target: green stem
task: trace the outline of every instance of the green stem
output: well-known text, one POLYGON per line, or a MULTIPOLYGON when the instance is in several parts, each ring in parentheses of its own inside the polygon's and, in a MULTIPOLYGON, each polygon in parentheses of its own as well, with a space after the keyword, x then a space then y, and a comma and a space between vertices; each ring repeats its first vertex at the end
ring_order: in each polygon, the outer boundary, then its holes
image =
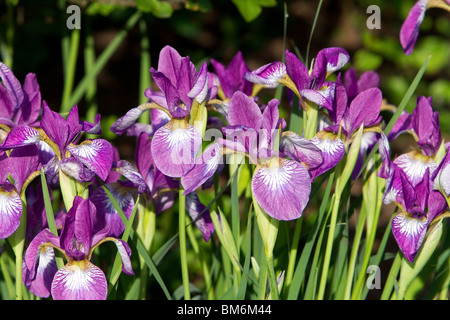
POLYGON ((190 300, 190 296, 189 277, 187 261, 186 235, 186 218, 185 197, 183 194, 184 190, 180 184, 179 195, 179 237, 180 251, 181 263, 182 279, 184 291, 184 300, 190 300))
POLYGON ((398 252, 394 260, 384 286, 382 294, 380 300, 387 300, 390 298, 391 294, 394 284, 395 281, 399 272, 402 261, 402 257, 400 253, 401 252, 398 252))
POLYGON ((72 92, 75 78, 76 68, 78 56, 78 52, 80 40, 80 29, 74 29, 71 33, 71 38, 69 58, 67 67, 65 75, 63 91, 62 99, 60 109, 60 113, 67 113, 73 106, 68 104, 68 101, 72 92))
POLYGON ((267 266, 267 267, 269 282, 271 293, 272 300, 279 300, 279 296, 277 280, 274 268, 274 262, 273 255, 270 255, 266 256, 267 266))
POLYGON ((15 282, 16 296, 16 300, 23 300, 23 293, 22 288, 23 286, 22 281, 23 253, 25 241, 26 224, 27 220, 26 200, 25 197, 22 197, 22 214, 21 214, 19 227, 17 229, 9 238, 12 247, 15 255, 15 282))
POLYGON ((349 300, 351 296, 351 289, 354 278, 354 274, 357 257, 360 243, 364 227, 364 223, 366 218, 366 210, 362 209, 358 219, 358 221, 353 242, 352 249, 349 262, 349 268, 347 274, 347 279, 345 292, 344 297, 345 300, 349 300))
POLYGON ((299 242, 301 233, 303 219, 297 219, 295 222, 295 228, 290 250, 289 257, 288 265, 285 278, 284 286, 286 291, 288 291, 291 283, 294 272, 296 260, 297 259, 298 247, 299 242))
MULTIPOLYGON (((140 45, 141 45, 140 62, 140 82, 139 99, 140 103, 144 103, 148 101, 144 94, 145 90, 150 87, 151 78, 150 75, 150 43, 149 38, 147 35, 147 22, 143 19, 139 19, 139 26, 141 38, 140 45)), ((140 116, 139 121, 143 123, 150 123, 150 112, 145 112, 140 116)))
MULTIPOLYGON (((339 191, 335 196, 333 207, 330 219, 329 230, 326 247, 324 259, 323 266, 317 298, 319 300, 324 300, 325 289, 327 281, 328 274, 331 257, 332 247, 333 247, 335 231, 340 202, 341 195, 339 191)), ((335 184, 339 185, 340 178, 339 175, 335 184)))

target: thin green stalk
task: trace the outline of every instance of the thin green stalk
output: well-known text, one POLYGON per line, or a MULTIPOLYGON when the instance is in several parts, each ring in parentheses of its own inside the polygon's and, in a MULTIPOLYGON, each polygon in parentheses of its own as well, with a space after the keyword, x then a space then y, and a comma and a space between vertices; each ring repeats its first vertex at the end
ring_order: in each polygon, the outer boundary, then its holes
MULTIPOLYGON (((145 90, 150 87, 151 78, 150 75, 150 58, 151 60, 150 51, 150 43, 149 38, 147 34, 147 23, 145 19, 139 19, 139 27, 141 39, 140 40, 141 49, 140 56, 140 79, 139 86, 140 84, 139 97, 139 102, 144 103, 148 101, 144 94, 145 90)), ((150 123, 150 112, 145 112, 140 116, 139 121, 142 123, 150 123)))
POLYGON ((23 300, 23 291, 22 289, 23 285, 22 281, 23 253, 25 242, 25 237, 27 217, 26 202, 25 197, 22 197, 22 214, 20 218, 20 223, 16 231, 8 238, 11 243, 15 256, 15 280, 16 300, 23 300))
POLYGON ((62 98, 60 109, 60 113, 66 113, 74 106, 68 104, 68 101, 73 89, 73 86, 75 79, 76 68, 78 56, 78 52, 80 40, 80 29, 73 29, 71 32, 70 50, 68 63, 66 71, 67 71, 64 76, 64 82, 62 98))
POLYGON ((298 246, 301 234, 303 219, 298 219, 295 223, 294 235, 293 236, 290 250, 289 255, 288 265, 285 278, 284 286, 286 290, 289 290, 289 288, 292 282, 292 278, 294 273, 295 265, 297 257, 298 250, 298 246))
POLYGON ((2 271, 3 278, 4 278, 9 296, 9 299, 12 299, 14 297, 15 291, 15 286, 13 281, 7 269, 7 266, 5 261, 6 257, 6 254, 1 254, 0 257, 0 267, 2 271))
POLYGON ((279 300, 279 296, 277 280, 276 273, 275 275, 274 262, 273 255, 268 255, 267 257, 266 255, 267 267, 268 275, 270 288, 271 292, 271 296, 272 300, 279 300))
POLYGON ((345 300, 349 300, 351 297, 351 290, 354 278, 354 274, 359 247, 361 241, 361 237, 363 232, 366 216, 366 212, 365 208, 362 208, 358 218, 358 220, 354 237, 350 256, 348 273, 347 274, 347 279, 345 292, 344 297, 345 300))
POLYGON ((314 33, 318 18, 323 1, 324 0, 320 0, 317 8, 313 23, 309 38, 308 42, 307 47, 305 62, 305 66, 309 69, 309 58, 310 48, 312 40, 313 34, 314 33))
POLYGON ((88 74, 86 74, 73 91, 67 104, 68 106, 72 106, 78 103, 84 95, 91 84, 95 79, 98 74, 103 68, 120 44, 124 39, 127 35, 129 30, 138 22, 142 14, 140 10, 136 10, 136 11, 126 22, 124 27, 116 36, 105 49, 98 58, 95 63, 95 64, 88 74))
POLYGON ((400 270, 401 265, 402 261, 402 256, 400 252, 397 252, 397 253, 394 260, 385 283, 382 294, 380 299, 383 300, 389 300, 397 277, 400 270))
MULTIPOLYGON (((324 300, 325 289, 327 281, 329 266, 330 264, 332 247, 334 242, 334 238, 339 207, 341 199, 341 195, 338 191, 335 195, 333 207, 330 219, 329 230, 324 258, 322 273, 321 275, 319 289, 317 297, 318 300, 324 300)), ((337 181, 337 185, 339 183, 340 177, 338 175, 337 181)))
POLYGON ((184 190, 180 185, 179 194, 179 239, 180 253, 181 263, 182 279, 184 291, 184 300, 190 300, 189 274, 188 269, 187 259, 186 226, 186 218, 185 197, 183 194, 184 190))

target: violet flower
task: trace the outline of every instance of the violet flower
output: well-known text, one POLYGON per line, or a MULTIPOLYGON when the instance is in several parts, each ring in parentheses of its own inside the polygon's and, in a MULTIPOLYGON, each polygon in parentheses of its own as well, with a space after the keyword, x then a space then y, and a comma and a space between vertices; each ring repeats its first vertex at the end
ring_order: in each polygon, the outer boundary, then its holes
POLYGON ((405 54, 410 55, 412 52, 419 35, 420 26, 424 19, 427 10, 434 7, 439 8, 450 11, 450 0, 418 0, 413 6, 409 12, 407 17, 402 25, 400 32, 400 42, 405 54))
POLYGON ((269 102, 263 112, 253 99, 245 94, 238 91, 232 97, 229 104, 228 127, 222 129, 227 139, 220 139, 208 147, 198 159, 195 167, 180 179, 187 193, 193 192, 215 173, 222 158, 225 154, 236 153, 244 154, 256 167, 252 182, 252 191, 256 200, 269 216, 279 220, 291 220, 299 218, 308 202, 311 189, 311 178, 307 168, 317 166, 322 162, 321 151, 310 142, 300 137, 294 137, 295 133, 289 133, 289 138, 285 138, 279 146, 297 160, 291 159, 277 149, 279 137, 286 124, 283 119, 279 119, 278 100, 274 99, 269 102))
POLYGON ((105 275, 101 269, 90 262, 93 252, 98 246, 106 241, 111 241, 116 244, 122 261, 122 271, 129 275, 134 275, 130 259, 131 251, 127 243, 122 240, 105 236, 108 232, 108 227, 101 229, 96 233, 91 232, 96 228, 95 224, 102 220, 97 215, 95 206, 90 200, 75 196, 72 208, 67 213, 60 236, 55 235, 47 228, 38 234, 30 244, 25 255, 26 266, 31 271, 31 279, 36 274, 41 254, 51 248, 59 250, 67 260, 66 264, 55 273, 51 286, 51 294, 54 300, 106 300, 108 287, 105 275))
POLYGON ((5 138, 6 133, 11 129, 19 125, 38 126, 41 107, 41 95, 38 82, 34 73, 28 73, 25 78, 23 87, 8 66, 0 62, 0 77, 2 80, 4 85, 0 85, 0 117, 1 141, 5 138))
POLYGON ((23 210, 23 204, 22 200, 27 187, 30 182, 39 173, 40 167, 35 146, 29 146, 29 147, 13 150, 9 156, 1 150, 0 161, 1 162, 0 171, 0 239, 5 239, 14 233, 19 226, 23 210), (14 182, 14 184, 7 178, 10 174, 14 182))
POLYGON ((44 103, 43 110, 43 114, 38 128, 27 126, 17 126, 10 131, 0 147, 2 150, 12 149, 32 144, 36 144, 40 145, 44 143, 50 147, 54 155, 52 159, 45 164, 46 173, 53 177, 51 180, 57 180, 58 169, 62 170, 63 172, 81 182, 87 182, 92 180, 95 174, 99 176, 104 181, 111 170, 113 153, 112 145, 106 139, 87 139, 80 142, 81 135, 85 133, 100 134, 99 116, 97 116, 95 124, 83 121, 80 121, 77 106, 73 107, 69 113, 66 120, 57 113, 53 111, 44 103))
POLYGON ((192 168, 194 161, 201 146, 201 133, 192 122, 196 119, 190 119, 191 110, 196 103, 201 105, 208 97, 208 81, 206 63, 203 63, 198 73, 195 67, 188 57, 183 57, 172 47, 166 46, 161 50, 157 70, 151 69, 153 79, 161 91, 156 93, 149 91, 150 102, 130 110, 121 118, 116 121, 111 128, 112 131, 121 134, 133 125, 143 112, 152 108, 158 109, 165 112, 169 116, 170 120, 154 132, 152 140, 152 154, 154 163, 163 174, 172 177, 181 177, 192 168))

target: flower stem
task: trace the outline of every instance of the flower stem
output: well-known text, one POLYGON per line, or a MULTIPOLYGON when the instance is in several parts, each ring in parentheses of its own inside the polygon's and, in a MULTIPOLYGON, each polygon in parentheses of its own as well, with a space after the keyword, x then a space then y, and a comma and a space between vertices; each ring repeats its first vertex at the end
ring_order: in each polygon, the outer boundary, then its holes
POLYGON ((188 271, 187 259, 186 238, 186 227, 185 196, 183 195, 184 189, 180 184, 179 193, 179 239, 180 249, 181 265, 182 277, 184 292, 184 300, 190 300, 189 276, 188 271))
POLYGON ((277 281, 275 272, 274 267, 273 255, 267 255, 266 258, 267 263, 267 267, 269 282, 271 293, 272 300, 279 300, 279 295, 277 281))

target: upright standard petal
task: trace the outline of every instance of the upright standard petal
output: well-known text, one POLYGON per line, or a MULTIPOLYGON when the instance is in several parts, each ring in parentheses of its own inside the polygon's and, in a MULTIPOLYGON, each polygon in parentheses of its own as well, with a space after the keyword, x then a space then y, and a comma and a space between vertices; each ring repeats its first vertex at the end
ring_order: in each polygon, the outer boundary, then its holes
POLYGON ((306 167, 297 161, 274 157, 265 164, 257 168, 252 180, 252 191, 257 202, 266 213, 272 217, 279 220, 293 220, 301 217, 302 213, 308 202, 311 190, 310 176, 306 167))
POLYGON ((424 18, 427 8, 428 0, 418 0, 411 9, 401 28, 400 33, 400 42, 403 48, 405 54, 409 55, 412 53, 413 49, 418 37, 420 26, 424 18))
POLYGON ((0 77, 4 84, 8 92, 10 99, 13 104, 13 108, 16 109, 20 107, 24 98, 24 94, 20 83, 11 70, 6 64, 0 62, 0 77))
POLYGON ((241 92, 236 92, 232 97, 229 104, 228 111, 228 125, 233 126, 246 126, 252 128, 257 131, 261 128, 262 120, 262 114, 260 109, 255 101, 250 97, 241 92))
POLYGON ((167 124, 159 129, 154 135, 151 146, 151 150, 154 162, 154 163, 161 172, 170 177, 180 177, 187 173, 192 168, 195 163, 195 160, 201 146, 201 134, 192 126, 187 124, 186 120, 174 118, 167 124))
POLYGON ((107 296, 107 280, 102 270, 87 260, 83 260, 81 261, 71 261, 58 271, 55 275, 52 283, 51 290, 52 296, 54 300, 106 300, 107 296))

